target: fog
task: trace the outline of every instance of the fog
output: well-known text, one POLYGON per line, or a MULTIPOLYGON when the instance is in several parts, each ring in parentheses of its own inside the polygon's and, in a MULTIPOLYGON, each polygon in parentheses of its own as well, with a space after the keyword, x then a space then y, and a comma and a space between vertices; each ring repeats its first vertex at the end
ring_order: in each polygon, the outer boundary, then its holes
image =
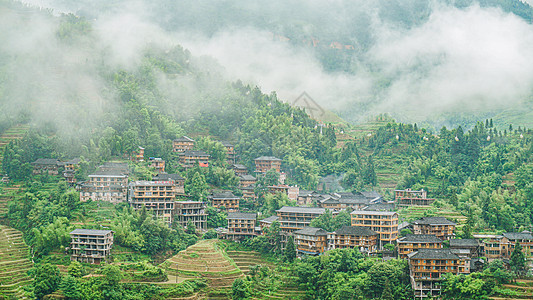
MULTIPOLYGON (((420 122, 436 120, 443 114, 460 112, 489 113, 518 105, 531 95, 533 83, 533 27, 522 18, 493 7, 481 7, 475 3, 463 9, 446 3, 453 1, 346 1, 247 2, 241 6, 230 1, 222 3, 206 1, 161 1, 156 3, 141 1, 23 1, 36 7, 51 8, 54 15, 70 12, 86 16, 93 23, 92 46, 104 55, 105 64, 127 69, 137 68, 145 45, 155 44, 163 48, 181 45, 190 50, 194 57, 205 56, 216 61, 213 68, 227 81, 239 80, 260 87, 266 94, 275 91, 282 100, 290 103, 305 90, 321 106, 336 112, 348 120, 356 122, 380 113, 389 113, 401 120, 420 122), (332 67, 337 51, 344 59, 340 67, 332 67), (342 50, 331 49, 335 41, 344 46, 342 50), (319 41, 317 45, 309 45, 313 37, 319 41), (228 18, 234 11, 236 18, 228 18)), ((21 21, 21 16, 1 11, 0 25, 5 42, 0 46, 0 50, 15 57, 31 57, 27 63, 43 63, 38 66, 22 65, 25 70, 8 70, 12 84, 30 83, 40 88, 8 88, 9 93, 21 92, 20 99, 33 99, 34 114, 40 119, 52 114, 69 118, 68 95, 78 92, 77 102, 93 122, 104 111, 113 105, 112 94, 102 94, 101 82, 90 59, 97 59, 96 53, 85 53, 84 40, 73 46, 58 45, 53 39, 58 21, 52 17, 34 17, 21 21)), ((178 101, 173 107, 201 98, 203 88, 183 80, 177 87, 175 81, 161 76, 159 83, 168 99, 178 101)), ((6 111, 15 112, 18 105, 14 103, 2 103, 6 111)), ((79 126, 84 126, 84 122, 75 118, 79 126)), ((218 83, 208 87, 217 90, 218 83)))

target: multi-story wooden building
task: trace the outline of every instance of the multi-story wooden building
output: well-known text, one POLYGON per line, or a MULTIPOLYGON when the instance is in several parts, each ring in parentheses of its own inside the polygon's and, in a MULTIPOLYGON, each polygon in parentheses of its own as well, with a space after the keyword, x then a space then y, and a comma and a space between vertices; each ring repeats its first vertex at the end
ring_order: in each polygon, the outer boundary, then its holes
POLYGON ((272 225, 272 223, 278 220, 279 218, 276 216, 270 216, 270 217, 263 219, 259 220, 259 224, 261 229, 261 233, 264 234, 264 230, 272 225))
POLYGON ((187 169, 192 168, 197 166, 204 167, 208 167, 209 165, 209 155, 206 153, 202 151, 193 151, 189 150, 179 154, 180 156, 180 162, 183 167, 187 169))
POLYGON ((186 136, 181 136, 183 137, 173 140, 173 152, 177 152, 180 153, 193 150, 195 141, 192 139, 186 136))
POLYGON ((317 203, 319 207, 321 207, 336 210, 340 210, 344 209, 349 208, 357 210, 361 210, 369 205, 374 202, 370 199, 361 194, 345 193, 335 193, 331 194, 326 194, 322 195, 317 199, 317 203))
POLYGON ((309 205, 313 203, 313 198, 318 194, 314 191, 302 190, 300 188, 297 200, 297 204, 300 206, 304 206, 309 205))
POLYGON ((294 231, 293 235, 296 248, 297 254, 302 255, 319 255, 323 253, 327 248, 327 237, 328 233, 324 230, 320 228, 310 227, 305 227, 301 229, 294 231))
POLYGON ((443 217, 425 217, 412 222, 413 232, 415 234, 432 234, 443 240, 450 240, 455 236, 454 232, 456 224, 443 217))
POLYGON ((174 181, 136 181, 129 184, 129 204, 135 209, 141 209, 143 206, 152 211, 154 215, 170 225, 173 221, 173 215, 175 207, 176 193, 174 181))
POLYGON ((316 218, 325 213, 325 208, 297 207, 293 207, 285 206, 280 209, 276 211, 277 215, 279 219, 281 230, 286 233, 290 233, 308 226, 313 219, 316 218))
POLYGON ((518 233, 514 232, 503 233, 502 236, 508 240, 509 244, 509 252, 508 254, 510 259, 510 256, 515 247, 516 243, 520 243, 522 247, 522 251, 525 255, 530 256, 533 254, 533 236, 530 232, 526 231, 518 233))
POLYGON ((75 184, 77 180, 76 181, 75 173, 79 166, 80 160, 79 158, 74 158, 74 159, 64 162, 60 163, 61 166, 63 166, 63 176, 66 180, 68 184, 73 185, 75 184))
POLYGON ((257 180, 254 176, 248 175, 241 175, 239 178, 239 184, 241 188, 243 188, 254 185, 257 181, 257 180))
POLYGON ((352 226, 359 226, 366 227, 378 233, 379 235, 380 249, 384 244, 391 243, 396 241, 398 237, 398 215, 396 212, 380 211, 372 211, 354 210, 351 214, 351 222, 352 226))
POLYGON ((226 191, 224 192, 220 192, 214 193, 207 198, 211 201, 211 206, 221 209, 222 208, 226 209, 228 211, 235 211, 239 210, 240 201, 240 197, 236 196, 231 192, 230 191, 226 191))
POLYGON ((133 151, 133 152, 130 157, 131 160, 137 162, 143 162, 144 160, 144 152, 145 148, 138 146, 137 150, 133 151))
POLYGON ((31 163, 31 164, 33 168, 33 174, 41 174, 58 175, 59 173, 59 165, 61 164, 59 160, 55 159, 48 159, 40 158, 35 161, 31 163))
POLYGON ((333 249, 354 248, 359 249, 363 253, 372 253, 377 251, 378 245, 378 233, 366 227, 352 226, 344 226, 333 232, 328 234, 328 250, 333 249))
POLYGON ((239 164, 232 164, 230 168, 234 171, 237 177, 244 176, 244 175, 248 175, 248 170, 245 165, 239 164))
POLYGON ((454 250, 466 250, 467 252, 467 256, 471 258, 481 256, 481 245, 478 239, 451 239, 449 245, 450 249, 454 250))
POLYGON ((398 250, 399 258, 403 259, 407 259, 409 254, 416 252, 420 249, 441 249, 443 245, 442 244, 442 240, 433 235, 419 234, 421 235, 413 234, 409 234, 404 237, 399 238, 397 241, 398 250))
POLYGON ((185 195, 184 187, 185 179, 178 174, 174 174, 160 173, 161 174, 157 174, 151 179, 154 181, 174 181, 174 187, 176 194, 176 195, 181 196, 185 195))
POLYGON ((256 227, 257 213, 252 213, 229 212, 227 217, 228 225, 227 238, 229 239, 238 240, 242 239, 256 236, 256 227))
POLYGON ((275 194, 277 193, 281 193, 287 195, 287 197, 291 200, 296 201, 298 197, 299 189, 297 186, 293 186, 283 185, 279 184, 281 185, 269 186, 267 188, 269 193, 275 194))
POLYGON ((251 185, 246 187, 241 188, 242 196, 243 199, 250 202, 255 202, 258 198, 258 197, 255 193, 254 186, 255 188, 255 185, 251 185))
POLYGON ((175 214, 174 219, 178 224, 184 228, 186 228, 190 221, 198 230, 207 230, 207 221, 206 204, 201 201, 179 201, 175 203, 175 214))
POLYGON ((150 168, 154 168, 158 173, 164 173, 165 171, 165 161, 160 158, 150 157, 149 160, 150 164, 149 166, 150 168))
POLYGON ((415 299, 422 299, 439 297, 440 293, 440 283, 443 274, 448 273, 458 274, 461 273, 467 273, 466 267, 469 262, 468 260, 463 260, 449 249, 419 249, 419 250, 408 255, 410 272, 411 283, 415 295, 415 299))
POLYGON ((222 144, 226 149, 226 155, 227 163, 230 164, 235 164, 236 160, 236 155, 234 147, 234 145, 226 141, 223 141, 222 144))
POLYGON ((99 264, 103 261, 107 261, 113 244, 113 232, 110 230, 100 230, 76 229, 70 233, 71 240, 70 247, 72 252, 71 256, 71 260, 94 264, 99 264))
POLYGON ((262 156, 255 159, 255 164, 256 168, 255 172, 260 175, 265 173, 272 169, 274 169, 276 172, 281 173, 281 164, 282 160, 278 158, 270 156, 262 156))
POLYGON ((402 198, 427 198, 427 191, 423 190, 423 189, 419 191, 414 190, 414 191, 409 188, 408 189, 402 190, 395 190, 395 200, 398 200, 402 198))
POLYGON ((128 175, 112 170, 106 171, 98 171, 88 176, 89 180, 80 184, 80 200, 83 202, 90 200, 97 201, 104 201, 114 203, 126 202, 127 198, 127 193, 128 175))

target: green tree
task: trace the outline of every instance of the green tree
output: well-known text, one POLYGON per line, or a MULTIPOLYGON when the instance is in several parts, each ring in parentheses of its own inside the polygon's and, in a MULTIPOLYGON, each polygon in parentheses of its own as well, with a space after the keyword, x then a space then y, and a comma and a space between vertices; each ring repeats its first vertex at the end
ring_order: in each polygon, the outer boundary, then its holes
POLYGON ((284 251, 284 260, 289 262, 293 262, 296 257, 296 248, 294 243, 294 239, 291 237, 289 237, 286 245, 284 251))
POLYGON ((63 295, 67 298, 65 299, 74 300, 79 300, 83 299, 83 296, 81 292, 81 288, 77 278, 76 278, 72 276, 68 275, 62 278, 62 279, 59 287, 63 293, 63 295))
POLYGON ((519 242, 517 242, 511 254, 510 261, 510 266, 513 271, 516 275, 520 276, 525 274, 526 270, 526 259, 524 254, 522 250, 524 250, 523 249, 519 242))
POLYGON ((195 201, 207 201, 207 193, 209 187, 206 182, 205 176, 199 172, 195 172, 193 176, 188 176, 185 182, 185 192, 195 201))
POLYGON ((61 275, 59 270, 57 266, 49 263, 35 265, 36 266, 33 271, 33 276, 34 280, 32 284, 33 284, 33 288, 34 294, 37 299, 42 299, 44 296, 54 292, 57 290, 61 281, 61 275))

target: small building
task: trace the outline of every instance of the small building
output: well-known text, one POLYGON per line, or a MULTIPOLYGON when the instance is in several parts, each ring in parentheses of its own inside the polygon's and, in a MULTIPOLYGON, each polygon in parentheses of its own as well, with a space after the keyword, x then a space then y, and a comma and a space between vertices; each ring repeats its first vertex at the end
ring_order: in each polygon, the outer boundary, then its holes
POLYGON ((418 191, 408 188, 404 190, 395 190, 395 200, 398 200, 402 198, 427 198, 427 191, 423 190, 423 189, 418 191))
POLYGON ((497 259, 500 259, 509 257, 509 240, 502 235, 488 234, 490 235, 474 235, 474 238, 482 240, 481 245, 483 249, 484 256, 490 261, 497 259))
POLYGON ((115 204, 125 202, 127 201, 127 193, 128 175, 122 173, 122 172, 111 169, 104 171, 98 171, 92 174, 88 175, 89 180, 80 184, 79 188, 80 192, 80 201, 84 202, 89 200, 96 201, 103 201, 110 202, 115 204))
POLYGON ((398 215, 396 212, 380 211, 372 211, 354 210, 351 214, 351 226, 359 226, 366 227, 378 233, 379 234, 380 250, 384 244, 391 243, 395 242, 398 237, 398 215))
POLYGON ((280 185, 277 185, 273 186, 268 186, 267 188, 269 193, 275 194, 277 193, 281 193, 287 195, 288 199, 295 201, 297 201, 299 190, 300 189, 296 186, 280 185))
POLYGON ((378 245, 378 240, 379 234, 372 230, 365 227, 353 226, 344 226, 333 232, 328 234, 328 250, 334 249, 353 248, 359 249, 363 253, 373 253, 377 251, 378 245))
POLYGON ((181 227, 186 228, 190 221, 198 230, 207 230, 207 221, 206 204, 201 201, 179 201, 175 203, 175 214, 174 219, 181 227))
POLYGON ((310 225, 311 221, 316 218, 325 213, 325 208, 297 207, 285 206, 280 209, 276 211, 277 215, 279 219, 281 230, 286 233, 291 233, 295 231, 303 228, 310 225))
POLYGON ((281 173, 281 164, 282 160, 278 158, 271 156, 262 156, 255 159, 255 164, 256 168, 255 172, 258 174, 264 174, 269 171, 269 170, 274 169, 276 172, 281 173))
MULTIPOLYGON (((446 273, 450 273, 454 274, 465 273, 465 269, 467 261, 462 259, 451 251, 450 249, 419 249, 419 250, 408 255, 411 282, 414 293, 415 299, 438 298, 440 294, 440 283, 442 280, 442 275, 446 273)), ((470 262, 468 259, 468 265, 470 262)))
POLYGON ((454 232, 456 224, 443 217, 424 217, 420 219, 413 222, 412 221, 413 231, 414 234, 432 234, 443 240, 450 240, 455 236, 454 232))
POLYGON ((40 158, 35 161, 31 163, 31 164, 33 168, 33 174, 41 174, 58 175, 59 173, 58 168, 59 170, 60 161, 56 159, 48 159, 40 158))
POLYGON ((134 151, 132 153, 130 157, 131 160, 137 162, 143 162, 144 160, 144 152, 145 148, 138 146, 138 148, 134 151))
POLYGON ((431 206, 435 200, 436 199, 424 198, 413 198, 403 197, 401 198, 396 200, 397 206, 400 208, 416 206, 431 206))
POLYGON ((250 187, 248 186, 256 185, 254 184, 258 181, 257 180, 254 176, 248 175, 241 175, 239 178, 239 184, 241 188, 250 187))
POLYGON ((211 206, 220 209, 224 208, 228 211, 235 211, 239 210, 240 201, 240 197, 236 196, 231 192, 230 191, 226 191, 224 192, 220 192, 214 193, 207 198, 211 201, 211 206))
POLYGON ((363 207, 362 210, 369 211, 388 211, 390 212, 395 211, 395 207, 394 203, 372 203, 367 206, 363 207))
POLYGON ((74 158, 74 159, 64 162, 60 163, 61 166, 63 166, 63 176, 68 184, 73 185, 75 184, 77 180, 76 181, 75 173, 79 166, 80 160, 79 158, 74 158))
POLYGON ((275 216, 270 216, 270 217, 259 220, 259 224, 261 229, 262 234, 264 234, 266 228, 269 228, 272 224, 274 222, 278 220, 279 219, 278 217, 274 215, 275 216))
POLYGON ((236 155, 234 147, 234 145, 226 141, 223 141, 222 144, 226 149, 226 153, 227 163, 230 164, 235 164, 236 160, 236 155))
POLYGON ((299 230, 293 232, 293 236, 297 254, 302 255, 313 255, 313 256, 322 254, 326 250, 327 246, 327 239, 328 233, 324 230, 320 228, 310 227, 305 227, 299 230))
POLYGON ((197 166, 204 167, 208 167, 209 165, 209 158, 210 156, 206 153, 202 151, 195 151, 187 150, 187 151, 180 153, 180 162, 183 167, 187 169, 192 168, 197 166))
POLYGON ((95 264, 99 264, 103 261, 107 261, 113 244, 113 231, 109 230, 76 229, 70 232, 71 241, 70 245, 72 250, 71 259, 73 261, 95 264))
POLYGON ((303 190, 299 190, 299 192, 297 200, 297 204, 300 206, 304 206, 311 205, 313 202, 313 196, 317 193, 313 191, 303 190))
POLYGON ((407 259, 409 254, 416 252, 420 249, 440 249, 443 247, 442 240, 438 238, 434 235, 419 234, 409 234, 404 237, 399 238, 397 241, 398 250, 399 258, 403 259, 407 259))
POLYGON ((176 194, 176 195, 181 196, 185 195, 184 187, 185 179, 186 178, 184 178, 178 174, 174 174, 160 173, 152 177, 153 182, 154 181, 174 181, 174 186, 176 194))
POLYGON ((171 225, 173 221, 173 215, 175 207, 176 193, 174 181, 136 181, 129 184, 129 202, 134 209, 141 209, 144 207, 153 212, 155 216, 161 219, 168 224, 171 225))
POLYGON ((449 245, 450 249, 454 250, 463 250, 467 251, 467 256, 471 258, 481 256, 481 245, 478 239, 450 239, 450 244, 449 245))
POLYGON ((239 164, 233 164, 232 163, 231 168, 235 173, 235 175, 239 177, 241 176, 248 175, 248 170, 245 165, 239 164))
POLYGON ((186 136, 181 136, 183 137, 173 140, 173 152, 183 153, 184 152, 193 150, 195 141, 192 139, 186 136))
POLYGON ((245 238, 250 238, 256 236, 255 226, 256 227, 257 214, 255 213, 229 212, 227 217, 228 225, 228 229, 226 238, 234 240, 241 240, 245 238))
POLYGON ((241 188, 242 196, 243 200, 247 201, 248 202, 253 202, 257 201, 258 197, 255 193, 255 185, 256 184, 241 188))
POLYGON ((502 234, 504 238, 506 238, 509 242, 509 259, 511 254, 515 247, 516 243, 520 243, 522 247, 522 251, 525 255, 530 256, 533 252, 533 237, 531 233, 531 232, 526 231, 518 233, 516 232, 512 232, 504 233, 502 234))
POLYGON ((154 168, 158 173, 164 173, 165 171, 165 161, 160 158, 150 157, 149 160, 150 164, 149 166, 150 168, 154 168))

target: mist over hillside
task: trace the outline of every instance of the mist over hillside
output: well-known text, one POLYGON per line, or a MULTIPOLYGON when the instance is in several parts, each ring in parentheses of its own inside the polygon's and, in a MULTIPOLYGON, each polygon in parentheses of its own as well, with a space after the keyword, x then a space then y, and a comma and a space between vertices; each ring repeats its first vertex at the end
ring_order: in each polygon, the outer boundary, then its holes
MULTIPOLYGON (((276 92, 281 99, 291 104, 304 90, 319 104, 338 113, 348 121, 359 122, 379 113, 389 113, 400 121, 417 122, 431 126, 470 124, 479 118, 496 117, 502 111, 511 110, 517 125, 532 125, 515 110, 531 111, 530 99, 533 81, 533 28, 531 24, 532 9, 527 3, 516 1, 353 1, 256 1, 243 3, 239 1, 96 1, 31 0, 23 2, 35 7, 50 8, 53 15, 72 13, 84 17, 92 26, 89 56, 98 48, 104 64, 127 69, 139 67, 147 44, 156 44, 168 49, 178 44, 189 50, 194 58, 202 55, 201 69, 229 81, 239 80, 259 86, 264 93, 276 92)), ((191 79, 181 80, 178 87, 164 75, 156 81, 161 92, 167 95, 164 105, 171 107, 195 107, 188 100, 204 98, 207 90, 215 98, 221 87, 218 80, 185 83, 191 79)), ((71 65, 91 63, 86 55, 78 54, 88 47, 81 41, 74 41, 68 47, 55 44, 44 49, 54 53, 41 52, 43 59, 66 51, 71 65)), ((53 34, 33 18, 23 26, 12 29, 32 32, 26 36, 53 34)), ((98 77, 85 73, 84 85, 63 81, 72 89, 87 91, 99 85, 98 77)), ((83 94, 101 98, 100 92, 83 94)), ((6 43, 5 51, 15 51, 6 43)), ((67 78, 75 81, 80 74, 67 78)), ((59 22, 50 16, 48 22, 59 22)), ((92 72, 88 66, 83 72, 92 72)), ((88 114, 96 108, 91 105, 88 114)))

